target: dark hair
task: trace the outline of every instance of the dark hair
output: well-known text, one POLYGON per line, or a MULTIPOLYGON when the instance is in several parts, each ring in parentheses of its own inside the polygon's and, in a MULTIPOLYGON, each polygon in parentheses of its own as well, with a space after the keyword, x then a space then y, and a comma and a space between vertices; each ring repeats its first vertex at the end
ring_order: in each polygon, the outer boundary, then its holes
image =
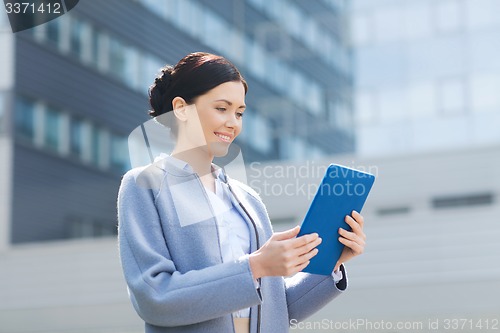
POLYGON ((247 83, 238 70, 233 64, 222 56, 201 52, 196 52, 187 55, 183 58, 173 67, 168 65, 162 68, 161 72, 150 87, 148 92, 150 105, 153 109, 149 112, 149 116, 156 117, 172 110, 173 109, 172 102, 175 97, 182 97, 189 104, 193 103, 195 98, 205 93, 219 85, 226 82, 238 81, 243 83, 246 95, 248 88, 247 83))

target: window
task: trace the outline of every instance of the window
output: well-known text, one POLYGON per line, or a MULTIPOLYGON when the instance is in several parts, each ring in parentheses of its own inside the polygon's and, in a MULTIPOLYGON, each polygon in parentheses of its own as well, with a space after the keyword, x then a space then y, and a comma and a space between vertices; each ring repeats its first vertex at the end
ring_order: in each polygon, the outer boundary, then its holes
POLYGON ((406 5, 404 10, 404 14, 403 23, 404 31, 407 37, 412 38, 417 38, 429 36, 431 32, 431 15, 429 6, 427 2, 421 4, 417 2, 406 5))
POLYGON ((301 24, 301 28, 302 32, 300 36, 301 39, 306 45, 310 45, 309 40, 312 36, 314 34, 313 29, 313 22, 309 17, 305 16, 304 15, 302 23, 301 24))
POLYGON ((289 146, 288 157, 294 160, 299 160, 304 159, 307 153, 307 146, 306 142, 302 139, 297 137, 291 137, 289 142, 289 146))
POLYGON ((261 9, 265 6, 265 0, 248 0, 248 2, 249 2, 255 6, 256 8, 261 9))
POLYGON ((324 96, 323 92, 321 88, 318 84, 314 82, 309 82, 311 83, 305 86, 306 89, 309 102, 308 108, 313 114, 318 115, 324 110, 324 96))
POLYGON ((224 27, 219 18, 210 11, 206 11, 205 14, 204 26, 204 30, 203 41, 207 44, 213 46, 217 50, 221 50, 221 43, 223 40, 223 36, 225 33, 224 27))
POLYGON ((486 75, 478 76, 474 77, 471 81, 472 101, 472 109, 476 112, 482 112, 497 111, 500 107, 500 96, 498 93, 498 88, 500 85, 500 76, 492 74, 490 75, 486 75))
POLYGON ((304 159, 307 155, 307 149, 308 147, 305 141, 295 136, 280 136, 280 158, 285 159, 297 160, 304 159))
POLYGON ((247 63, 249 64, 249 68, 252 72, 256 76, 261 79, 265 79, 266 75, 265 67, 266 57, 261 47, 253 40, 249 40, 246 44, 247 50, 246 49, 247 55, 247 63))
POLYGON ((92 28, 89 33, 90 37, 90 63, 97 68, 99 63, 100 55, 100 32, 97 30, 92 28))
POLYGON ((197 15, 197 9, 192 2, 188 0, 178 1, 178 14, 174 19, 176 24, 186 31, 192 35, 196 35, 196 26, 199 26, 201 22, 197 21, 195 15, 197 15))
POLYGON ((60 112, 53 108, 47 107, 45 111, 44 136, 44 145, 51 150, 58 152, 60 147, 61 125, 61 117, 60 112))
POLYGON ((467 56, 463 58, 462 64, 470 64, 470 73, 500 73, 500 41, 498 37, 498 29, 487 29, 489 30, 484 30, 479 33, 470 34, 474 38, 469 38, 467 43, 468 47, 467 56))
POLYGON ((71 16, 70 37, 70 51, 79 56, 80 59, 84 59, 83 54, 84 30, 84 25, 81 20, 71 16))
POLYGON ((332 103, 335 106, 330 111, 329 117, 332 125, 339 130, 343 131, 347 131, 353 127, 353 122, 351 110, 348 106, 345 101, 339 100, 334 104, 332 103))
POLYGON ((34 122, 35 104, 32 100, 24 98, 19 98, 16 100, 15 113, 15 120, 16 134, 28 139, 34 140, 34 122))
POLYGON ((237 66, 245 66, 244 61, 245 57, 244 52, 244 35, 238 31, 236 30, 232 30, 231 33, 231 37, 230 39, 231 43, 231 47, 227 49, 227 53, 228 55, 237 66))
MULTIPOLYGON (((360 90, 360 91, 356 96, 356 105, 355 110, 356 120, 362 124, 369 124, 374 122, 376 115, 377 111, 377 107, 376 94, 373 92, 360 90)), ((335 112, 333 102, 329 103, 332 104, 329 109, 331 110, 332 114, 335 112)))
POLYGON ((402 30, 401 28, 402 24, 402 19, 401 10, 398 8, 381 8, 383 9, 376 10, 374 14, 374 25, 377 41, 381 42, 385 42, 394 41, 400 39, 402 30))
POLYGON ((283 15, 287 18, 283 23, 291 34, 295 36, 300 36, 301 32, 302 13, 298 9, 297 7, 290 4, 288 4, 282 9, 285 11, 283 15))
POLYGON ((159 72, 159 71, 164 65, 160 60, 156 58, 149 55, 143 55, 141 59, 140 81, 139 86, 145 91, 147 91, 147 88, 153 83, 155 78, 159 72))
POLYGON ((423 118, 431 116, 435 114, 437 109, 436 95, 433 83, 431 82, 419 82, 421 83, 416 83, 408 88, 408 94, 409 98, 408 100, 412 118, 423 118))
POLYGON ((103 32, 99 31, 94 31, 93 40, 92 45, 93 43, 93 64, 102 72, 107 72, 109 68, 109 64, 110 56, 109 51, 110 45, 110 39, 109 35, 103 32))
POLYGON ((254 115, 254 122, 253 127, 256 131, 255 130, 252 134, 253 139, 249 141, 256 149, 263 153, 269 153, 272 147, 272 131, 268 120, 260 114, 256 113, 254 115))
POLYGON ((265 7, 266 11, 273 17, 277 19, 279 19, 285 6, 284 1, 282 0, 274 0, 272 1, 267 3, 265 7))
POLYGON ((69 135, 70 141, 70 145, 69 149, 70 151, 70 155, 80 158, 82 157, 84 144, 83 129, 83 121, 79 118, 72 117, 70 121, 70 131, 69 135))
POLYGON ((117 78, 126 85, 132 88, 140 88, 139 82, 138 53, 135 49, 126 45, 122 42, 114 38, 109 38, 109 66, 110 74, 117 78))
POLYGON ((69 229, 69 238, 83 238, 100 237, 116 235, 117 229, 115 225, 102 220, 93 220, 89 218, 75 217, 69 217, 67 222, 69 229))
POLYGON ((460 3, 456 0, 443 0, 435 2, 435 24, 438 31, 444 33, 456 31, 460 28, 461 22, 462 21, 460 3))
POLYGON ((437 209, 450 208, 465 207, 483 205, 489 205, 493 203, 494 197, 492 193, 481 193, 479 194, 474 194, 458 196, 454 196, 434 198, 432 201, 432 206, 437 209))
POLYGON ((138 52, 135 48, 129 47, 125 47, 125 57, 124 79, 124 83, 131 88, 136 89, 144 89, 144 86, 140 85, 139 73, 140 71, 139 56, 138 52))
POLYGON ((289 75, 289 88, 288 92, 290 97, 294 99, 295 99, 296 96, 302 97, 301 84, 301 78, 298 74, 297 72, 290 72, 289 75))
POLYGON ((101 142, 101 134, 100 129, 94 126, 93 126, 91 130, 91 162, 97 166, 101 166, 101 153, 102 149, 101 142))
POLYGON ((406 206, 399 206, 397 207, 391 207, 381 208, 377 210, 377 214, 381 216, 386 216, 399 215, 406 214, 410 213, 411 210, 410 207, 406 206))
POLYGON ((466 20, 469 29, 474 30, 487 27, 492 25, 495 21, 497 17, 498 9, 498 1, 494 0, 466 0, 464 13, 465 12, 467 16, 466 20))
POLYGON ((110 158, 111 168, 119 172, 124 172, 129 169, 129 160, 128 153, 127 138, 116 135, 111 135, 110 142, 111 147, 110 151, 111 155, 110 158))
POLYGON ((124 44, 120 41, 114 38, 109 38, 109 69, 111 74, 116 77, 125 82, 125 48, 124 44))
POLYGON ((440 97, 440 108, 444 114, 455 114, 463 112, 465 108, 465 89, 463 81, 458 79, 447 79, 449 80, 442 81, 440 85, 440 89, 439 93, 440 97))
POLYGON ((61 40, 61 24, 60 26, 61 21, 58 17, 46 23, 46 34, 47 40, 53 43, 57 46, 58 46, 61 40))
POLYGON ((167 19, 167 20, 174 21, 176 16, 178 16, 178 7, 179 1, 177 0, 147 0, 147 2, 151 3, 150 7, 151 7, 153 12, 159 13, 162 16, 167 19))
POLYGON ((390 122, 403 119, 407 110, 405 101, 404 100, 404 95, 403 90, 392 90, 387 89, 380 91, 379 95, 380 109, 380 118, 385 122, 390 122))

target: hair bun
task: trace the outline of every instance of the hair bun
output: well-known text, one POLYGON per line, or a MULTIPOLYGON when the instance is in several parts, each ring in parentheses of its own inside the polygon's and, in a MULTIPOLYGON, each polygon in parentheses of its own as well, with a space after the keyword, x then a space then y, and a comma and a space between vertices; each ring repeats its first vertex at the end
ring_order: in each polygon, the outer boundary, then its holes
POLYGON ((149 90, 150 104, 153 110, 148 113, 153 117, 164 113, 169 110, 169 106, 166 100, 166 96, 172 80, 172 74, 174 67, 167 65, 162 68, 160 73, 155 79, 153 84, 150 86, 149 90))
POLYGON ((161 73, 155 80, 155 85, 156 85, 158 89, 164 93, 168 88, 170 84, 172 77, 172 75, 173 67, 167 65, 161 69, 161 73))

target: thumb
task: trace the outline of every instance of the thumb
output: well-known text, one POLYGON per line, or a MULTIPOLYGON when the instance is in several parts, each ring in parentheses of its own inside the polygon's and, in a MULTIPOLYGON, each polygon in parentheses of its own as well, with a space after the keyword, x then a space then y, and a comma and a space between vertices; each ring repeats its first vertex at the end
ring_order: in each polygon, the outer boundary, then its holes
POLYGON ((300 230, 300 226, 297 226, 293 228, 282 232, 277 232, 273 234, 273 238, 276 240, 284 240, 288 239, 293 238, 298 234, 300 230))

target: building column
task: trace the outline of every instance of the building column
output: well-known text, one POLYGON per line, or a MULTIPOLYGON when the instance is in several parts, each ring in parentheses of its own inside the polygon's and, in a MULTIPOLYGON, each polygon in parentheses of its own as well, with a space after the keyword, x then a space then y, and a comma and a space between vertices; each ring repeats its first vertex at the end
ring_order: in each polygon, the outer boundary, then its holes
POLYGON ((11 128, 12 120, 14 116, 12 111, 14 103, 12 94, 14 83, 14 67, 15 55, 14 36, 8 23, 5 11, 0 12, 0 48, 2 51, 0 54, 0 85, 0 253, 6 250, 10 247, 11 233, 11 225, 12 199, 13 161, 13 140, 12 136, 14 132, 11 128))

